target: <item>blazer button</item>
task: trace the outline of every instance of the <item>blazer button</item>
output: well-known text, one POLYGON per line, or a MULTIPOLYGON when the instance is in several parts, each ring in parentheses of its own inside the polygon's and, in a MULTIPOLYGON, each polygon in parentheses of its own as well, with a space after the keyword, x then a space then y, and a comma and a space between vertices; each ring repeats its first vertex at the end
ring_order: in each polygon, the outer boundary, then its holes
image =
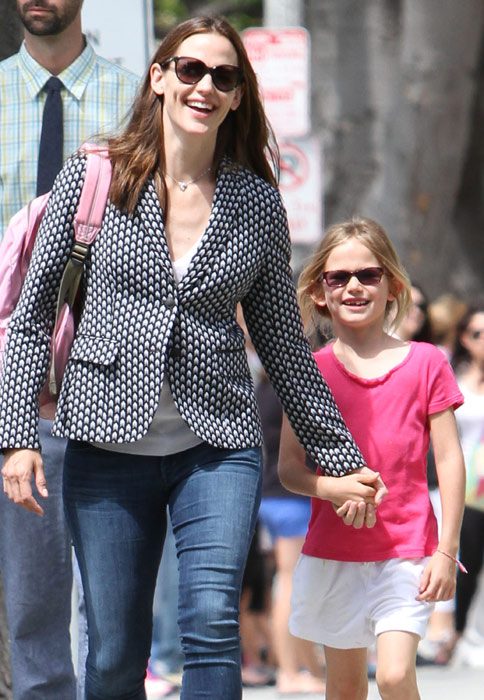
POLYGON ((168 297, 163 300, 164 305, 168 308, 174 308, 176 305, 176 300, 172 297, 168 297))

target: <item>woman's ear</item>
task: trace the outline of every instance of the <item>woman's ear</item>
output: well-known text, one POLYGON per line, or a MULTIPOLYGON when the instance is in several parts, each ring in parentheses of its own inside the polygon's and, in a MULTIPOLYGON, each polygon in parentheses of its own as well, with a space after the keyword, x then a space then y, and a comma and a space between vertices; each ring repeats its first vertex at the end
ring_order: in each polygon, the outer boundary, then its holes
POLYGON ((164 93, 164 73, 159 63, 153 63, 150 68, 150 81, 152 90, 159 96, 164 93))
POLYGON ((230 109, 234 111, 239 107, 242 99, 243 93, 244 90, 243 85, 240 85, 235 88, 235 93, 233 101, 231 105, 230 109))

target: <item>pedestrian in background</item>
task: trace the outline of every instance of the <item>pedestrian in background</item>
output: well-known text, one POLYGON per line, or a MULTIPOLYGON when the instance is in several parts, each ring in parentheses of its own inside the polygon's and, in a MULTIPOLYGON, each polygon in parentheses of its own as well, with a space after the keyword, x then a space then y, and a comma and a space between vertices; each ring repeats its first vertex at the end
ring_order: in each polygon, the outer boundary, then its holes
POLYGON ((280 403, 267 377, 263 375, 256 391, 264 438, 263 453, 263 474, 261 506, 259 512, 259 520, 268 533, 274 551, 274 577, 270 613, 272 637, 272 644, 277 660, 276 690, 282 695, 290 695, 296 693, 314 693, 323 694, 325 687, 322 676, 322 665, 314 643, 292 635, 288 628, 293 573, 298 560, 307 530, 310 514, 310 499, 306 496, 290 493, 280 482, 277 469, 283 411, 280 403))
MULTIPOLYGON (((68 439, 64 472, 64 499, 86 595, 89 641, 86 681, 86 700, 110 697, 145 698, 144 680, 151 644, 153 596, 166 526, 165 505, 169 505, 179 563, 179 623, 185 660, 182 698, 238 699, 241 695, 238 613, 241 579, 259 507, 261 428, 241 330, 236 321, 236 305, 241 302, 247 326, 258 354, 307 452, 331 473, 340 476, 366 465, 316 367, 303 333, 289 265, 290 244, 284 208, 268 158, 270 134, 251 65, 238 33, 222 18, 192 18, 171 31, 155 53, 125 129, 107 142, 113 169, 110 202, 87 265, 83 309, 61 390, 52 432, 68 439)), ((31 486, 31 474, 41 495, 47 494, 37 429, 37 394, 47 367, 48 335, 54 319, 56 292, 73 237, 72 221, 85 171, 85 157, 82 151, 69 160, 56 180, 21 296, 10 326, 0 393, 0 446, 7 451, 2 475, 8 497, 32 512, 40 508, 31 486), (24 396, 23 411, 3 410, 13 392, 24 396)), ((345 476, 345 484, 371 483, 369 501, 385 490, 377 473, 345 476)))
POLYGON ((465 562, 469 571, 468 575, 459 574, 457 580, 455 622, 456 635, 454 641, 456 660, 465 660, 465 645, 460 641, 467 627, 468 614, 478 586, 479 576, 484 562, 484 304, 471 305, 457 327, 456 341, 452 362, 460 389, 464 395, 465 403, 461 411, 457 415, 457 422, 464 455, 467 473, 467 483, 466 502, 460 540, 460 555, 465 562))
POLYGON ((312 496, 312 515, 302 554, 294 576, 293 608, 289 627, 294 634, 325 645, 327 699, 365 700, 368 692, 367 647, 377 640, 376 680, 382 699, 419 699, 415 669, 417 645, 424 632, 434 601, 453 598, 455 587, 458 540, 463 507, 465 477, 463 460, 453 410, 463 402, 451 369, 443 353, 431 344, 403 341, 388 332, 389 319, 397 326, 410 302, 410 283, 385 231, 373 220, 356 218, 331 227, 301 275, 299 284, 301 305, 306 319, 331 318, 335 341, 314 354, 318 365, 334 394, 337 403, 369 463, 379 468, 389 493, 378 509, 378 519, 371 532, 347 528, 327 501, 320 500, 322 495, 329 499, 324 476, 317 476, 305 466, 304 453, 286 419, 283 425, 279 469, 283 484, 292 491, 312 496), (428 494, 426 467, 430 433, 433 445, 442 503, 442 529, 440 539, 428 494))
MULTIPOLYGON (((81 143, 100 131, 115 128, 131 104, 139 80, 133 74, 97 56, 81 32, 81 0, 17 0, 17 9, 24 28, 24 41, 19 52, 0 64, 0 239, 11 216, 35 196, 49 190, 64 158, 74 152, 81 143)), ((3 494, 0 500, 0 575, 3 581, 9 630, 14 700, 70 700, 76 697, 76 681, 72 662, 69 628, 71 616, 72 574, 72 549, 64 515, 61 495, 62 469, 65 441, 51 436, 51 421, 39 420, 40 438, 50 497, 43 505, 43 518, 39 519, 16 507, 3 494)), ((83 697, 83 682, 86 641, 81 632, 79 660, 79 698, 83 697)), ((26 416, 20 416, 18 422, 19 430, 26 416)))

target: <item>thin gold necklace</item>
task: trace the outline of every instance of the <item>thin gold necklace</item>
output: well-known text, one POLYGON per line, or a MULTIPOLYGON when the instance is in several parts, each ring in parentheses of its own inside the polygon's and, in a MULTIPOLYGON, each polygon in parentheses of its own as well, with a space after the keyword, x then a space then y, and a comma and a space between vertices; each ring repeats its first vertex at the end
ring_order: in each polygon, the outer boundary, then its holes
POLYGON ((212 165, 205 170, 197 177, 191 180, 187 181, 179 181, 172 176, 166 172, 165 175, 173 181, 177 186, 178 184, 179 189, 183 192, 187 189, 189 185, 193 184, 200 180, 203 176, 210 172, 212 168, 212 165))

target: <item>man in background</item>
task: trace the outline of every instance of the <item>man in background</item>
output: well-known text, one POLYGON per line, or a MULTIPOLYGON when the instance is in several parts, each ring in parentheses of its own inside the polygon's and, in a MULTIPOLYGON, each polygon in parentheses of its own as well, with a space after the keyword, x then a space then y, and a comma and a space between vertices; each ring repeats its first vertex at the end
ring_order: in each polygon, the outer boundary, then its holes
MULTIPOLYGON (((49 190, 63 160, 93 136, 114 130, 128 111, 138 84, 138 78, 124 69, 97 56, 82 33, 81 22, 82 0, 17 0, 17 9, 24 28, 24 41, 18 53, 0 63, 0 240, 11 216, 36 195, 49 190)), ((40 432, 49 496, 43 503, 44 516, 38 517, 11 503, 4 495, 0 494, 0 574, 3 583, 9 631, 14 700, 75 700, 76 682, 71 655, 70 627, 72 582, 72 555, 70 539, 64 520, 61 487, 65 441, 50 436, 51 423, 40 419, 40 432)), ((84 653, 80 653, 78 697, 83 699, 84 653)))

